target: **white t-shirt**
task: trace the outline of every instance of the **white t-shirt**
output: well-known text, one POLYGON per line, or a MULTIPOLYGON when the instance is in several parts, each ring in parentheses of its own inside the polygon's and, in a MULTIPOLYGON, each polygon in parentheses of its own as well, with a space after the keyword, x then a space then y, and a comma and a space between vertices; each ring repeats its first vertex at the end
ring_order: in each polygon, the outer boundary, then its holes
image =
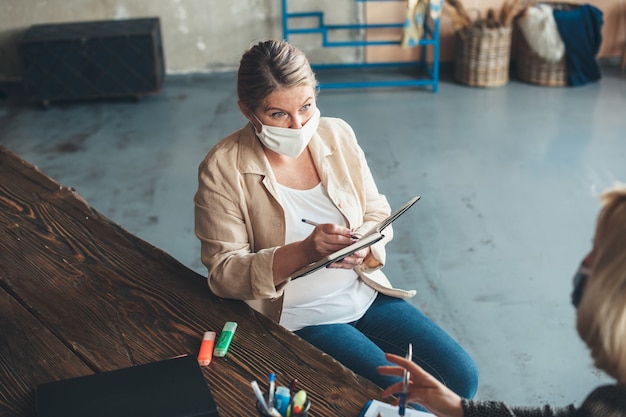
MULTIPOLYGON (((284 289, 283 311, 281 315, 280 324, 292 331, 311 325, 345 323, 359 319, 374 301, 377 292, 362 282, 355 271, 350 269, 336 269, 324 268, 313 273, 289 282, 284 289)), ((286 244, 303 240, 312 233, 314 227, 301 221, 303 218, 320 223, 332 223, 346 226, 346 221, 327 195, 326 189, 320 184, 309 190, 298 190, 278 185, 281 202, 285 213, 286 235, 286 244)))

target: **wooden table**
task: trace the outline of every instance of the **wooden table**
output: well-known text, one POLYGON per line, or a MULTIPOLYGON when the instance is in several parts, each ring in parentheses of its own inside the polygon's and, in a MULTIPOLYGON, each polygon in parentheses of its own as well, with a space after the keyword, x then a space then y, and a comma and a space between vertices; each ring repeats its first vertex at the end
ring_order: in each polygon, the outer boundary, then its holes
POLYGON ((285 384, 295 376, 312 399, 311 416, 357 416, 368 399, 380 397, 380 389, 347 369, 303 340, 251 309, 243 302, 218 298, 209 291, 206 280, 165 253, 129 233, 93 209, 73 190, 51 179, 7 149, 0 147, 0 390, 0 415, 35 416, 35 388, 42 383, 153 362, 183 354, 197 355, 203 333, 207 330, 220 331, 225 321, 236 321, 239 327, 226 358, 216 358, 203 372, 223 416, 255 416, 255 398, 249 382, 256 379, 264 387, 269 371, 275 371, 279 383, 285 384))

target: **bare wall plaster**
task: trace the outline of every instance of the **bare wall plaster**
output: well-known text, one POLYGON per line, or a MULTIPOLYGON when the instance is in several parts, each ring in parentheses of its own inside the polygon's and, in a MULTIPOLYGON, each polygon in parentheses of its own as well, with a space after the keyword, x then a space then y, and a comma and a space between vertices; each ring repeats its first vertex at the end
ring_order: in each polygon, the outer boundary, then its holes
MULTIPOLYGON (((167 73, 177 73, 209 72, 235 69, 244 50, 258 41, 273 38, 282 38, 281 0, 1 0, 0 5, 0 79, 19 79, 21 72, 16 46, 20 34, 34 24, 147 17, 160 16, 167 73)), ((311 8, 312 3, 316 9, 324 11, 329 22, 342 23, 359 21, 362 11, 355 1, 347 0, 341 1, 335 0, 291 0, 289 11, 298 11, 311 8)), ((359 50, 342 48, 323 49, 318 46, 320 41, 316 35, 289 39, 308 54, 311 61, 321 62, 352 61, 363 55, 359 50)))
MULTIPOLYGON (((167 73, 188 73, 230 70, 236 68, 242 53, 246 48, 260 40, 282 37, 281 0, 0 0, 0 79, 21 79, 21 71, 15 44, 23 31, 33 24, 159 16, 161 21, 167 73)), ((402 5, 365 5, 354 0, 290 0, 289 11, 296 12, 314 9, 323 11, 326 21, 331 24, 348 23, 362 23, 365 15, 370 23, 379 19, 396 21, 404 16, 402 5)), ((322 48, 320 35, 298 35, 290 37, 290 41, 305 51, 313 63, 390 60, 416 59, 418 50, 400 50, 396 47, 380 48, 322 48)), ((603 43, 599 56, 621 56, 626 40, 626 0, 560 0, 594 4, 604 12, 603 43)), ((454 44, 449 19, 442 18, 442 34, 441 61, 453 59, 454 44)), ((462 0, 467 6, 483 10, 501 0, 462 0)), ((365 33, 339 32, 331 35, 332 39, 362 39, 365 33)), ((311 24, 310 20, 291 20, 294 26, 311 24)))

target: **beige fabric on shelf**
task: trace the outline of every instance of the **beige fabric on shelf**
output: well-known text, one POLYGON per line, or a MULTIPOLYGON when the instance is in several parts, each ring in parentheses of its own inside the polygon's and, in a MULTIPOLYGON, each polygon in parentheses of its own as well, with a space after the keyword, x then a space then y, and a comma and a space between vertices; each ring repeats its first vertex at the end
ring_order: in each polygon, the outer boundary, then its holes
POLYGON ((423 27, 428 0, 407 0, 407 8, 402 39, 401 43, 404 48, 417 46, 423 35, 423 27))
POLYGON ((436 20, 440 18, 443 0, 407 0, 407 6, 402 39, 401 43, 403 47, 413 47, 418 45, 424 34, 424 24, 426 20, 427 13, 429 12, 431 19, 436 20))

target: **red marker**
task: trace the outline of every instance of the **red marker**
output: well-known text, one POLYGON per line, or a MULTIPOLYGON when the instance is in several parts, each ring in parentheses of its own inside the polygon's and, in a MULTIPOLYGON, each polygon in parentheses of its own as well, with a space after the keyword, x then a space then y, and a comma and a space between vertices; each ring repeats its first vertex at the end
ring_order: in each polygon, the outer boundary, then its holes
POLYGON ((212 331, 208 331, 204 333, 204 334, 200 349, 198 356, 198 362, 200 366, 208 366, 211 362, 213 355, 216 333, 212 331))

